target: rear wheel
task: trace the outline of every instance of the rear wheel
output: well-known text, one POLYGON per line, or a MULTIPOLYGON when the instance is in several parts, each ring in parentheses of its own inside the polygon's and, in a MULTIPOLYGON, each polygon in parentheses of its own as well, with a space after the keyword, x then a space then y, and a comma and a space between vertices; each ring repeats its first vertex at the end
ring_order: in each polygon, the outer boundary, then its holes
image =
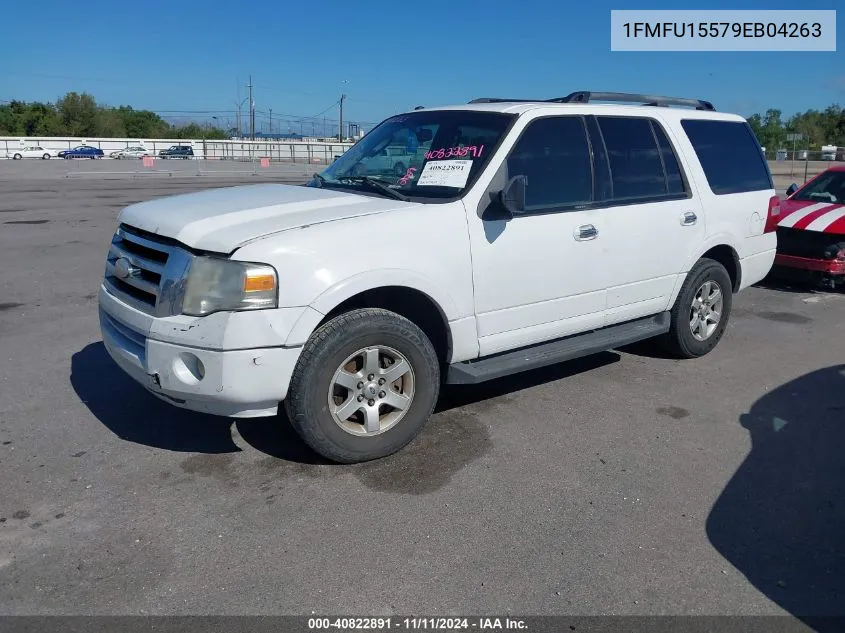
POLYGON ((672 354, 681 358, 693 358, 702 356, 712 351, 721 339, 727 326, 732 304, 732 285, 730 277, 723 265, 713 260, 705 258, 698 261, 687 276, 670 314, 670 331, 662 340, 664 348, 672 354))
POLYGON ((406 318, 386 310, 369 308, 350 311, 334 318, 316 330, 305 345, 292 377, 285 405, 291 424, 304 441, 320 455, 335 462, 352 463, 381 458, 399 451, 419 434, 432 412, 438 397, 440 384, 440 365, 434 347, 420 328, 406 318))

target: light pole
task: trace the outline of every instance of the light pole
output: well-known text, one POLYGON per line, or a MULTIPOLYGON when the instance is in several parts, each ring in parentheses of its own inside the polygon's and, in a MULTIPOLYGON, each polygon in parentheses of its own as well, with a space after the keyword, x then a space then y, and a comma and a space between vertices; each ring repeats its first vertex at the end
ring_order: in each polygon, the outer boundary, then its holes
MULTIPOLYGON (((343 103, 346 98, 346 95, 342 93, 340 98, 339 105, 339 123, 338 138, 339 142, 343 142, 343 103)), ((350 80, 342 80, 341 85, 348 84, 350 80)))
POLYGON ((253 85, 251 79, 251 74, 247 86, 249 90, 250 112, 250 132, 251 140, 254 140, 255 136, 255 131, 254 127, 255 123, 254 112, 254 102, 252 94, 253 85))
POLYGON ((237 101, 234 102, 236 106, 237 110, 237 123, 238 137, 240 138, 242 137, 241 128, 241 109, 244 104, 248 100, 248 96, 239 102, 237 101))

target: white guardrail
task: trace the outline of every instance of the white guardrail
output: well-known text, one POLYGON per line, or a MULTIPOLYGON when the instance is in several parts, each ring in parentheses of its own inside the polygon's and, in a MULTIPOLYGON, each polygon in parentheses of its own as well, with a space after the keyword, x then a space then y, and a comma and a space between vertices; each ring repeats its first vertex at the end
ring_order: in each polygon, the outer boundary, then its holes
POLYGON ((112 152, 130 147, 145 147, 155 158, 162 151, 174 145, 191 145, 194 159, 248 161, 259 160, 263 158, 278 162, 313 163, 328 164, 349 149, 353 144, 318 140, 276 140, 272 139, 250 140, 153 139, 56 137, 0 137, 0 160, 13 155, 15 151, 30 146, 37 146, 52 152, 71 149, 81 145, 88 145, 102 149, 105 159, 112 152))

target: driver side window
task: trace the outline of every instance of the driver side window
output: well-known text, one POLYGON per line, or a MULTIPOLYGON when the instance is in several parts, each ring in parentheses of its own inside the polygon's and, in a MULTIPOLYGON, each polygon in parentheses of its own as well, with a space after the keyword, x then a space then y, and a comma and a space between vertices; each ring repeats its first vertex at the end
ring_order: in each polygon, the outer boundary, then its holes
POLYGON ((583 118, 577 116, 560 116, 539 119, 529 123, 507 159, 507 179, 521 174, 526 177, 526 212, 561 210, 587 204, 593 201, 593 178, 591 157, 583 118))

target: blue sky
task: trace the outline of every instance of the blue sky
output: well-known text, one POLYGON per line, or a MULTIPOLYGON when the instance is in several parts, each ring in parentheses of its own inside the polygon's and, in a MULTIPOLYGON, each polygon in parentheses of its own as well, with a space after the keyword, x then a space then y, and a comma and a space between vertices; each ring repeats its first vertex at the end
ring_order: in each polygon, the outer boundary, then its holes
MULTIPOLYGON (((211 0, 81 1, 52 0, 39 2, 7 2, 3 9, 5 32, 0 41, 0 100, 53 101, 69 90, 92 92, 99 102, 161 111, 208 111, 190 116, 201 121, 215 115, 233 124, 237 98, 245 99, 248 76, 252 75, 259 128, 266 124, 266 112, 272 107, 276 130, 299 126, 290 115, 338 118, 335 103, 342 91, 348 95, 343 113, 346 120, 372 122, 413 106, 463 102, 478 96, 554 97, 576 90, 613 90, 705 98, 719 109, 747 115, 775 106, 788 113, 845 102, 845 27, 838 28, 836 53, 630 53, 610 51, 610 9, 797 9, 804 3, 793 0, 710 1, 688 6, 682 2, 624 2, 548 0, 431 0, 412 2, 376 0, 306 2, 279 0, 211 0)), ((835 9, 841 0, 808 3, 804 8, 835 9)))

